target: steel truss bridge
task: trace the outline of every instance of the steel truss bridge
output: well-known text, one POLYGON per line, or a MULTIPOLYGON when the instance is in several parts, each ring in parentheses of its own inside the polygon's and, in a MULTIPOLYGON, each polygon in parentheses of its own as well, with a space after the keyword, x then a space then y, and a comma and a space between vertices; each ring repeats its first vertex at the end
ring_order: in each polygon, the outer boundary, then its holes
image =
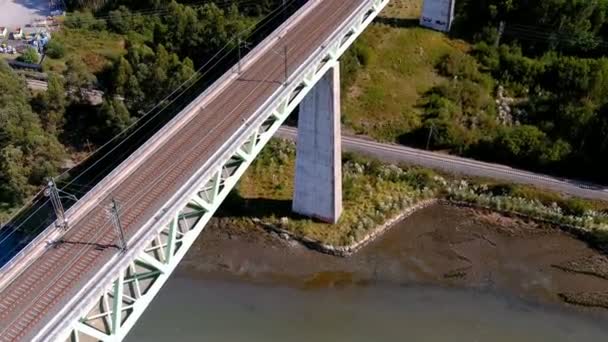
POLYGON ((338 59, 387 4, 389 0, 309 0, 305 5, 208 89, 66 212, 69 228, 67 232, 52 225, 0 271, 0 341, 34 340, 39 341, 121 341, 141 316, 240 177, 287 117, 330 69, 336 67, 338 59), (117 237, 104 209, 115 198, 121 203, 120 214, 127 247, 124 252, 116 248, 117 237), (284 48, 289 55, 288 61, 280 53, 284 48))

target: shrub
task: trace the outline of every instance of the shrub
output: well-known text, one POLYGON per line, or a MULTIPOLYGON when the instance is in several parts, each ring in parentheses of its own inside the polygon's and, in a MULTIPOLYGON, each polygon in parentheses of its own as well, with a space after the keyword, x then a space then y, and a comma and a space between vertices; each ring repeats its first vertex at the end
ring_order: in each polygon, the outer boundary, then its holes
POLYGON ((104 30, 106 27, 105 21, 102 19, 96 19, 91 12, 75 12, 68 15, 66 18, 64 23, 67 27, 72 28, 92 30, 104 30))
POLYGON ((563 202, 563 198, 559 194, 552 192, 548 192, 531 186, 513 185, 513 191, 509 195, 514 197, 518 197, 525 198, 531 200, 538 200, 545 205, 550 205, 553 203, 559 204, 563 202))
POLYGON ((497 196, 508 196, 513 194, 516 190, 516 186, 512 184, 497 184, 489 186, 489 191, 492 195, 497 196))
MULTIPOLYGON (((503 45, 498 50, 500 60, 499 67, 493 70, 494 76, 506 82, 518 83, 529 87, 535 85, 538 81, 539 77, 543 72, 545 66, 543 62, 523 56, 521 49, 515 47, 511 47, 503 45)), ((552 79, 553 82, 558 79, 552 79)))
POLYGON ((580 216, 584 215, 588 211, 593 209, 590 204, 586 201, 582 199, 576 198, 571 198, 563 202, 562 206, 566 213, 567 214, 575 216, 580 216))
POLYGON ((368 66, 372 60, 372 51, 368 45, 364 44, 360 44, 359 46, 358 44, 356 51, 357 59, 362 66, 368 66))
POLYGON ((36 64, 39 62, 39 55, 35 48, 29 47, 17 58, 17 60, 25 63, 36 64))
POLYGON ((65 53, 65 49, 63 45, 63 44, 56 40, 52 40, 47 44, 46 49, 46 55, 47 55, 52 58, 58 59, 64 57, 65 53))
POLYGON ((500 62, 498 50, 493 47, 489 45, 484 42, 482 42, 475 45, 473 52, 473 54, 477 59, 481 65, 485 67, 486 69, 491 71, 496 70, 500 67, 500 62))
POLYGON ((413 168, 408 170, 406 178, 408 183, 413 187, 417 189, 423 189, 432 185, 436 182, 434 180, 437 175, 433 170, 424 168, 413 168))
POLYGON ((477 63, 474 58, 461 52, 450 52, 441 58, 437 66, 438 71, 444 76, 462 78, 474 81, 480 81, 482 78, 481 73, 479 72, 477 63))

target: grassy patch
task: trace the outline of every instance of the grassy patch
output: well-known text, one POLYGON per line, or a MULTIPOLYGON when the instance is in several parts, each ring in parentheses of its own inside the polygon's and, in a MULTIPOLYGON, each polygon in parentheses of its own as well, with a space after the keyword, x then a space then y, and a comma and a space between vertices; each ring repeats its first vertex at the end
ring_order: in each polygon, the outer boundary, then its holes
POLYGON ((295 162, 295 147, 293 143, 281 140, 272 140, 247 171, 221 208, 218 215, 231 218, 237 226, 246 228, 254 224, 250 219, 255 217, 296 234, 336 246, 344 246, 360 240, 369 232, 406 209, 426 198, 439 197, 498 210, 516 213, 557 223, 579 227, 583 231, 590 231, 597 238, 608 235, 608 205, 604 202, 590 201, 566 197, 559 194, 540 190, 531 187, 480 181, 466 181, 451 175, 441 175, 428 169, 387 164, 353 154, 344 154, 343 159, 343 213, 338 223, 334 226, 296 215, 291 211, 295 162))
POLYGON ((57 72, 63 72, 65 68, 65 63, 67 59, 73 56, 79 57, 88 67, 93 74, 102 71, 110 59, 114 59, 126 53, 124 45, 124 40, 122 36, 104 31, 101 32, 81 29, 73 29, 64 27, 59 31, 53 34, 53 39, 65 47, 65 54, 63 58, 55 59, 46 57, 43 66, 46 70, 57 72))
POLYGON ((374 57, 367 60, 366 67, 358 70, 351 85, 344 92, 343 107, 344 123, 356 133, 368 135, 382 141, 397 141, 400 135, 412 131, 421 125, 421 96, 445 79, 436 72, 435 66, 446 53, 466 53, 470 47, 465 42, 453 40, 441 33, 418 27, 418 21, 422 0, 408 1, 403 0, 391 2, 374 24, 365 31, 360 39, 368 45, 374 57))
POLYGON ((435 193, 432 188, 432 172, 413 169, 406 171, 367 159, 344 157, 343 182, 343 213, 337 225, 330 225, 293 214, 291 210, 295 161, 295 148, 292 143, 273 139, 241 179, 237 187, 222 206, 219 215, 232 217, 240 225, 252 224, 249 218, 256 217, 266 222, 278 225, 299 235, 335 245, 346 245, 361 239, 365 234, 422 198, 434 197, 435 193), (424 186, 419 182, 422 178, 425 182, 424 186))

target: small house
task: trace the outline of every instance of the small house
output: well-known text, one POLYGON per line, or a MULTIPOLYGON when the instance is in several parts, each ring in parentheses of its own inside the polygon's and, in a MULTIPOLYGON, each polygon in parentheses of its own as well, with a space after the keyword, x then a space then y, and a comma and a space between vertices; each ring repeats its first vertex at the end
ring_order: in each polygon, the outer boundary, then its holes
POLYGON ((7 34, 8 31, 6 27, 0 27, 0 38, 5 38, 7 34))
POLYGON ((17 30, 11 32, 9 37, 10 39, 19 40, 23 38, 24 36, 23 31, 21 27, 19 27, 15 29, 17 30))

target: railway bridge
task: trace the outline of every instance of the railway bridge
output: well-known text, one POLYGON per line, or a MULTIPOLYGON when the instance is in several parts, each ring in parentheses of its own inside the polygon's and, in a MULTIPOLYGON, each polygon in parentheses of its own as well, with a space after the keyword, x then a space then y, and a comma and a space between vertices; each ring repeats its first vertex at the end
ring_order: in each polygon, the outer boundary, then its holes
POLYGON ((293 208, 296 212, 330 222, 338 221, 341 209, 340 119, 339 58, 386 5, 389 0, 310 0, 293 15, 109 174, 64 214, 68 229, 60 228, 64 221, 52 225, 0 270, 0 341, 107 341, 122 340, 146 309, 242 174, 292 111, 300 105, 295 186, 293 208), (120 204, 110 216, 106 209, 115 201, 120 204))

